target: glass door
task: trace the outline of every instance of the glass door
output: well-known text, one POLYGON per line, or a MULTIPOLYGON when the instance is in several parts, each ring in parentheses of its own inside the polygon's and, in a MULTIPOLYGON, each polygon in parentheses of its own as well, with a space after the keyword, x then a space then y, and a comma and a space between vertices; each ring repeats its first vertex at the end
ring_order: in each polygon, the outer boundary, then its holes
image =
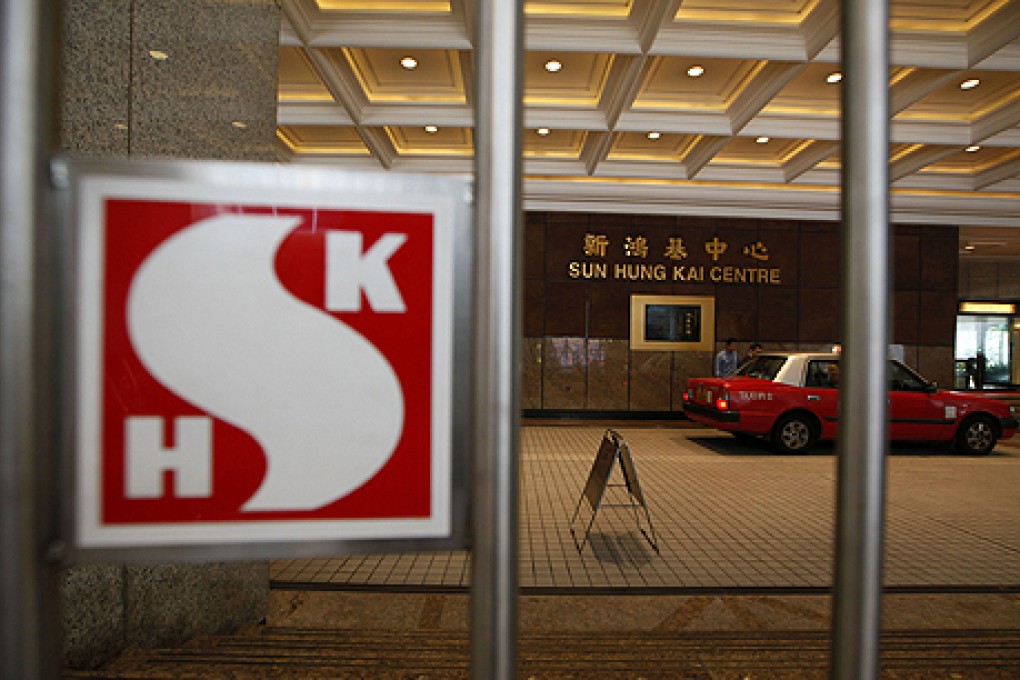
POLYGON ((956 364, 956 388, 980 389, 985 386, 1009 386, 1012 382, 1011 329, 1011 317, 1004 316, 959 315, 957 321, 955 354, 956 364))

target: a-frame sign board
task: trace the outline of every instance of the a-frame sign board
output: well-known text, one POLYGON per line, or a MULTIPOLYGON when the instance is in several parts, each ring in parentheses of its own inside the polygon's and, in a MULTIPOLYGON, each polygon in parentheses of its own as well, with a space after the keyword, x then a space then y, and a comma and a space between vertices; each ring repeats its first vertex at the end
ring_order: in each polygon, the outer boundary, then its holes
POLYGON ((621 435, 610 429, 605 432, 585 485, 570 523, 570 530, 579 553, 589 540, 591 529, 603 500, 606 489, 610 486, 625 486, 628 492, 628 502, 611 505, 633 508, 638 528, 655 551, 658 552, 657 538, 650 517, 647 505, 639 483, 635 465, 628 445, 621 435), (590 516, 585 524, 582 538, 578 541, 578 534, 575 528, 586 500, 590 510, 590 516), (610 479, 618 459, 624 479, 624 484, 610 484, 610 479), (643 510, 644 526, 639 510, 643 510))

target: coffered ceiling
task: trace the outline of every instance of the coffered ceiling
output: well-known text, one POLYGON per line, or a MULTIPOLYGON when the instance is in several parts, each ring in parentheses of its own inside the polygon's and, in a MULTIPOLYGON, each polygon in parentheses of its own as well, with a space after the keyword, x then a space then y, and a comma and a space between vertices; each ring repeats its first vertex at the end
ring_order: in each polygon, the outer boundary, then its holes
MULTIPOLYGON (((840 83, 831 81, 840 71, 837 0, 525 0, 524 109, 524 202, 528 209, 838 219, 840 164, 840 83), (562 64, 558 72, 545 69, 552 59, 562 64)), ((278 133, 281 160, 398 172, 471 174, 474 157, 474 0, 281 0, 284 18, 281 31, 278 133), (417 61, 414 69, 400 65, 405 56, 417 61)), ((891 67, 890 71, 892 215, 894 222, 951 224, 968 227, 960 238, 995 243, 960 252, 967 258, 1020 256, 1020 172, 1020 0, 892 0, 890 6, 891 67), (995 238, 983 236, 985 227, 998 227, 995 238)))

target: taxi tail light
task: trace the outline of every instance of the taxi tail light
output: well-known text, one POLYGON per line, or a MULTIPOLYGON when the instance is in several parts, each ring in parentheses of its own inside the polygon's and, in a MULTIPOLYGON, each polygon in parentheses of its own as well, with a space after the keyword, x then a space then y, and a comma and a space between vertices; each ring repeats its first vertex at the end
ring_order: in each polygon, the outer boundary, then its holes
POLYGON ((725 392, 715 399, 715 406, 717 410, 721 411, 725 411, 729 410, 730 405, 730 401, 728 392, 725 392))

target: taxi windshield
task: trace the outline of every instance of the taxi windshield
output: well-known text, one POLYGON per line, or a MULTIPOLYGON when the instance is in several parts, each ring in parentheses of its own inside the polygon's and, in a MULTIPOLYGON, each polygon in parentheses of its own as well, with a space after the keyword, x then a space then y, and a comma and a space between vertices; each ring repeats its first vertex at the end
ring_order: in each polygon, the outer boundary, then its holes
POLYGON ((760 356, 750 359, 741 364, 734 375, 737 376, 774 380, 776 376, 788 358, 784 356, 778 356, 760 355, 760 356))

